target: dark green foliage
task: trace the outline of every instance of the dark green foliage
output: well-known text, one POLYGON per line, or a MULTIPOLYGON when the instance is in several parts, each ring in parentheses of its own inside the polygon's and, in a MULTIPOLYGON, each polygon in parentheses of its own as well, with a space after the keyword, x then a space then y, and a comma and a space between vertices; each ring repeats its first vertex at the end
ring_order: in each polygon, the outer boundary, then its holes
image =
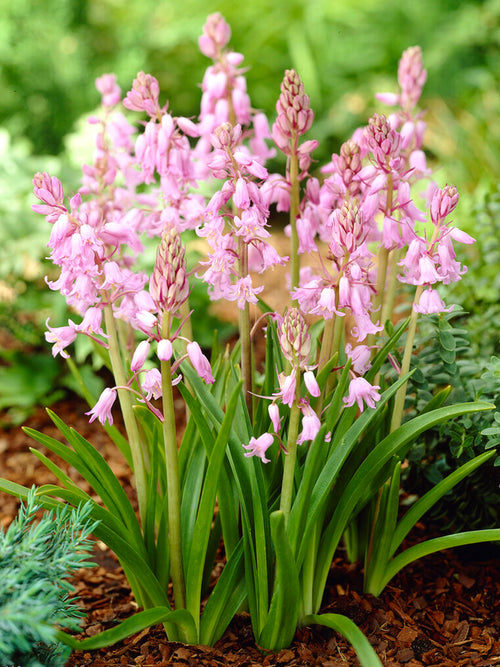
POLYGON ((68 659, 70 650, 56 640, 56 627, 78 630, 79 622, 83 614, 71 594, 73 590, 68 578, 74 570, 91 565, 87 560, 90 548, 89 535, 96 526, 88 521, 90 507, 85 506, 77 510, 68 508, 61 511, 45 513, 37 524, 34 520, 38 508, 34 489, 31 490, 26 505, 21 506, 19 513, 7 531, 0 529, 0 665, 21 665, 25 667, 62 667, 68 659))
MULTIPOLYGON (((500 406, 500 359, 495 357, 479 357, 471 348, 470 336, 465 328, 467 320, 462 310, 458 308, 454 312, 430 316, 422 323, 428 334, 419 339, 420 350, 413 360, 417 370, 410 381, 413 391, 413 397, 409 402, 411 416, 423 410, 428 402, 437 391, 447 385, 453 387, 445 404, 482 399, 500 406)), ((404 485, 407 491, 421 494, 440 481, 447 474, 499 442, 497 416, 493 410, 460 417, 425 433, 412 448, 407 457, 411 464, 406 475, 404 485)), ((497 473, 500 456, 495 463, 486 464, 477 470, 432 509, 431 516, 442 519, 445 515, 453 528, 481 528, 497 525, 500 517, 500 477, 497 473)))

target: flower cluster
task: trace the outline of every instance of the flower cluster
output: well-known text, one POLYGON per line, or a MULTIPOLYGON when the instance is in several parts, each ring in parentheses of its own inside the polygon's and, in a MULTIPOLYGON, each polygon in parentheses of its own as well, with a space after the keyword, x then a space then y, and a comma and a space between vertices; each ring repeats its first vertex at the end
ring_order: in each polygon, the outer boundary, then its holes
MULTIPOLYGON (((189 283, 180 233, 193 228, 209 247, 207 258, 199 263, 199 275, 209 287, 210 298, 234 301, 242 311, 249 303, 256 304, 263 287, 255 285, 253 275, 288 261, 273 248, 268 223, 271 205, 291 213, 292 255, 322 253, 321 273, 304 267, 292 282, 293 307, 277 318, 280 346, 290 369, 278 377, 279 388, 268 411, 276 434, 280 432, 279 403, 301 409, 303 428, 298 442, 310 439, 319 428, 319 419, 299 390, 302 378, 309 396, 320 395, 309 360, 307 316, 321 318, 333 329, 341 320, 347 339, 345 354, 350 358, 352 379, 345 404, 372 407, 380 394, 363 377, 369 368, 375 341, 391 311, 385 302, 385 283, 396 271, 401 282, 417 286, 414 312, 433 313, 448 310, 435 287, 461 279, 465 269, 456 258, 453 242, 470 243, 474 240, 447 221, 457 204, 458 194, 451 185, 441 189, 432 181, 422 148, 425 124, 417 107, 426 76, 419 47, 412 47, 403 54, 398 69, 399 94, 378 94, 380 100, 397 108, 390 116, 377 113, 345 143, 324 168, 322 182, 308 174, 317 141, 300 141, 311 127, 314 115, 300 77, 293 69, 285 71, 271 134, 265 115, 253 111, 246 87, 241 55, 228 49, 231 30, 219 13, 209 16, 199 41, 201 52, 212 60, 202 83, 201 111, 197 121, 174 117, 160 101, 160 88, 155 77, 140 71, 122 102, 127 110, 146 114, 143 131, 138 133, 117 108, 121 94, 114 75, 104 75, 95 82, 102 97, 103 117, 90 120, 99 127, 94 163, 83 167, 83 185, 67 206, 60 181, 46 174, 36 174, 33 188, 41 203, 32 207, 52 224, 51 258, 61 269, 60 277, 48 285, 60 291, 82 319, 62 327, 47 327, 54 354, 68 356, 66 349, 81 332, 107 347, 109 335, 102 318, 108 308, 114 317, 123 320, 147 339, 129 349, 131 375, 146 403, 161 396, 161 379, 158 369, 143 370, 152 342, 156 342, 159 360, 173 359, 173 342, 182 335, 164 331, 162 324, 188 307, 189 283), (134 260, 143 250, 141 235, 160 238, 156 263, 150 276, 135 268, 134 260), (271 138, 287 158, 286 175, 269 174, 264 163, 275 152, 267 143, 271 138), (427 212, 413 201, 414 183, 427 179, 427 212), (208 201, 195 189, 201 179, 209 178, 218 183, 218 189, 208 201)), ((209 366, 197 343, 185 339, 183 351, 208 383, 214 380, 209 366)), ((107 389, 90 415, 109 418, 116 389, 107 389)), ((271 441, 267 436, 249 449, 263 457, 271 441)), ((333 352, 327 344, 316 361, 322 366, 333 352)))

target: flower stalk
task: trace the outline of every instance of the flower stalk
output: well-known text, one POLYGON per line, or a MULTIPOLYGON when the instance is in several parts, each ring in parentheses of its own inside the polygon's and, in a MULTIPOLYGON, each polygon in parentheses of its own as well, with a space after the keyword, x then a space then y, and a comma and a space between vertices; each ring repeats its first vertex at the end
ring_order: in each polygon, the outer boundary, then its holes
MULTIPOLYGON (((181 496, 176 427, 172 385, 171 365, 170 360, 161 360, 163 422, 162 426, 165 452, 167 483, 168 515, 171 575, 174 593, 175 604, 177 609, 186 607, 186 593, 182 554, 181 527, 181 496)), ((168 339, 170 332, 171 317, 169 312, 163 312, 162 335, 164 339, 168 339)))

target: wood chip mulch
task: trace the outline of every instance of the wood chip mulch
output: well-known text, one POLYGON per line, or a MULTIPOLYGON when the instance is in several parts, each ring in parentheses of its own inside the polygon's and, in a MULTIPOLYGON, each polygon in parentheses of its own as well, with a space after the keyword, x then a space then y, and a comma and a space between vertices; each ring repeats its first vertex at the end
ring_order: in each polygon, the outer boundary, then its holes
MULTIPOLYGON (((359 566, 347 563, 340 551, 333 562, 322 612, 342 613, 354 620, 369 639, 386 667, 493 667, 500 664, 500 557, 496 545, 480 545, 476 548, 449 550, 420 560, 409 566, 393 579, 379 598, 362 593, 362 571, 359 566)), ((318 626, 299 629, 291 647, 274 654, 259 650, 253 638, 249 617, 244 614, 235 618, 216 647, 190 646, 167 641, 162 626, 151 628, 107 649, 89 652, 73 652, 67 666, 155 665, 162 667, 173 665, 211 667, 301 666, 342 667, 359 664, 352 648, 344 639, 332 631, 318 626)), ((96 543, 92 557, 97 567, 79 570, 73 582, 87 615, 80 638, 96 634, 133 614, 137 609, 122 571, 113 554, 101 543, 96 543)), ((0 432, 0 476, 25 485, 51 483, 55 480, 27 449, 35 444, 18 428, 2 428, 0 432)), ((56 406, 55 412, 71 423, 106 456, 126 490, 132 491, 127 467, 97 423, 89 426, 82 404, 73 399, 56 406)), ((17 511, 18 501, 0 493, 0 523, 6 527, 17 511)), ((26 424, 52 435, 56 433, 42 410, 37 410, 26 424)), ((412 537, 412 543, 438 535, 437 528, 419 523, 412 537)), ((76 471, 68 471, 74 479, 79 479, 76 471)))

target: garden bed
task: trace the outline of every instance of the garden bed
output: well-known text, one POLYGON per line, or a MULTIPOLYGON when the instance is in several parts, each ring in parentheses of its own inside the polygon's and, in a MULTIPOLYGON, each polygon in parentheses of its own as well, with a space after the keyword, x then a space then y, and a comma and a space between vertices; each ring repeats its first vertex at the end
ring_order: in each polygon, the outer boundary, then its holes
MULTIPOLYGON (((474 548, 450 550, 416 562, 395 577, 378 599, 362 593, 362 572, 360 566, 348 564, 340 551, 334 559, 324 601, 323 611, 341 613, 353 619, 368 637, 385 665, 415 667, 422 665, 446 667, 466 666, 491 667, 500 663, 500 559, 497 551, 485 544, 474 548)), ((159 626, 144 631, 110 648, 97 651, 73 653, 68 666, 89 665, 173 665, 230 666, 279 665, 336 667, 358 664, 353 649, 343 638, 324 628, 303 628, 298 631, 292 646, 277 653, 262 652, 255 646, 249 617, 243 614, 235 618, 215 648, 191 646, 166 641, 163 628, 159 626)), ((137 609, 122 571, 113 554, 101 543, 97 543, 92 556, 97 567, 79 570, 74 583, 87 615, 81 637, 92 636, 128 617, 137 609)), ((1 475, 26 486, 54 482, 51 473, 27 450, 33 443, 19 428, 0 430, 1 475)), ((79 399, 69 399, 55 406, 54 411, 78 430, 104 454, 126 490, 132 490, 127 466, 98 423, 89 424, 83 413, 87 409, 79 399)), ((43 410, 38 408, 25 424, 56 436, 55 429, 43 410)), ((17 512, 17 499, 2 494, 2 524, 6 526, 17 512)), ((438 527, 419 523, 410 540, 419 541, 437 535, 438 527)), ((69 470, 70 477, 78 478, 77 472, 69 470)))

